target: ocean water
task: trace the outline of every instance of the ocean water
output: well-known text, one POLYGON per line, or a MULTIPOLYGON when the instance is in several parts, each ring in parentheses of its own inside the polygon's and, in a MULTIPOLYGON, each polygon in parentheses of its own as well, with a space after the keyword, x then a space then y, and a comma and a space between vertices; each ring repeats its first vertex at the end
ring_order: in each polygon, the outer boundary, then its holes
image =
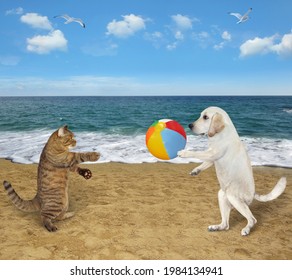
MULTIPOLYGON (((253 165, 263 165, 287 167, 292 168, 292 96, 280 97, 258 97, 202 96, 186 97, 182 96, 174 97, 78 97, 0 97, 0 158, 6 158, 19 163, 38 163, 40 154, 50 134, 65 123, 76 134, 77 146, 74 151, 100 151, 102 156, 99 162, 150 163, 159 161, 149 153, 145 144, 145 134, 149 126, 156 120, 165 118, 177 120, 185 129, 187 133, 187 149, 194 150, 203 150, 207 148, 207 137, 193 135, 188 128, 188 124, 196 120, 202 110, 209 106, 218 106, 228 112, 242 140, 245 144, 253 165)), ((200 162, 195 159, 183 159, 177 158, 168 162, 175 163, 200 162)))

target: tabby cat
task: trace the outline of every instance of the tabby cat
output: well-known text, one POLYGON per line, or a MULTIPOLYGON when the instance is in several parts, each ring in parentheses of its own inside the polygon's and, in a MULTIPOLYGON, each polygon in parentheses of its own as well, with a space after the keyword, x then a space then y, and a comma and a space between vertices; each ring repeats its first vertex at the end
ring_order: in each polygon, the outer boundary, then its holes
POLYGON ((79 163, 87 161, 97 161, 101 157, 99 153, 95 152, 79 153, 69 152, 69 149, 76 146, 76 141, 74 138, 74 134, 65 126, 60 128, 51 135, 46 144, 41 154, 38 169, 38 174, 37 183, 38 187, 36 196, 31 200, 24 200, 19 197, 9 182, 5 181, 3 183, 8 195, 17 208, 23 211, 28 212, 40 211, 41 219, 44 226, 48 231, 53 232, 57 230, 57 228, 53 223, 54 220, 62 220, 73 216, 74 212, 67 212, 69 204, 68 193, 68 175, 69 171, 76 172, 86 179, 90 179, 92 175, 91 170, 78 167, 79 163))

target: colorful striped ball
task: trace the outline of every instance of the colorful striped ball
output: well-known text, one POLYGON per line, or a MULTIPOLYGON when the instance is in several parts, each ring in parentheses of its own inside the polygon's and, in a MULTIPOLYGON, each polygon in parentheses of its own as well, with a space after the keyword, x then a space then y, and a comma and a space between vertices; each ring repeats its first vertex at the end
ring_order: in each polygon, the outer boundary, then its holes
POLYGON ((153 123, 149 128, 146 134, 146 145, 150 153, 154 156, 160 159, 165 160, 169 160, 177 157, 177 152, 185 148, 186 142, 187 137, 184 129, 178 122, 170 119, 162 119, 153 123))

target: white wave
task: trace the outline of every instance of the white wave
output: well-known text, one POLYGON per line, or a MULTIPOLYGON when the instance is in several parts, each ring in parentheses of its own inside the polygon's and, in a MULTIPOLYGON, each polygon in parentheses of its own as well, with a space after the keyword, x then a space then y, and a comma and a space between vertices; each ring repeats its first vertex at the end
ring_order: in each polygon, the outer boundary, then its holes
POLYGON ((292 109, 283 109, 283 111, 289 114, 292 114, 292 109))
MULTIPOLYGON (((73 151, 79 152, 82 151, 98 151, 102 155, 98 163, 112 162, 131 163, 151 163, 161 161, 150 154, 145 144, 145 135, 135 135, 129 136, 113 134, 86 132, 75 133, 77 141, 77 146, 73 151)), ((47 140, 52 131, 31 131, 29 132, 0 132, 0 158, 6 158, 15 162, 27 164, 34 163, 38 163, 40 154, 47 140)), ((292 140, 282 139, 254 138, 250 137, 243 137, 242 140, 246 146, 253 165, 268 165, 286 167, 292 168, 292 140)), ((200 136, 188 135, 186 149, 193 150, 202 150, 207 149, 207 138, 200 136)), ((186 159, 176 158, 167 162, 178 164, 181 163, 200 162, 196 159, 186 159)))

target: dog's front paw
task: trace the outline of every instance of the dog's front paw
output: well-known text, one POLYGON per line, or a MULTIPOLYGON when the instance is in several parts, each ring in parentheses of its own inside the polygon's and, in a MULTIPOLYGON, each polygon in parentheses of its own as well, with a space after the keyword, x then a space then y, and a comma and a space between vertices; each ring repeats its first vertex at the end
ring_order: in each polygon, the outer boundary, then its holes
POLYGON ((177 155, 182 158, 184 158, 188 157, 188 151, 186 150, 182 150, 178 152, 177 155))
POLYGON ((202 171, 200 169, 196 168, 194 169, 190 172, 191 177, 192 176, 196 176, 200 174, 199 173, 202 171))

